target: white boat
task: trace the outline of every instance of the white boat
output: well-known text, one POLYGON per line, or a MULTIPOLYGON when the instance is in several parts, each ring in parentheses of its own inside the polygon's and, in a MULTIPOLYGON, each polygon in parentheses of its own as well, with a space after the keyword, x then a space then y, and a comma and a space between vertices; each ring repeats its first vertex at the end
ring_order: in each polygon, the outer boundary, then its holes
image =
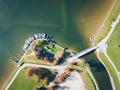
POLYGON ((91 37, 89 37, 89 41, 92 42, 93 42, 94 39, 91 37))
POLYGON ((34 34, 34 36, 37 40, 37 34, 34 34))

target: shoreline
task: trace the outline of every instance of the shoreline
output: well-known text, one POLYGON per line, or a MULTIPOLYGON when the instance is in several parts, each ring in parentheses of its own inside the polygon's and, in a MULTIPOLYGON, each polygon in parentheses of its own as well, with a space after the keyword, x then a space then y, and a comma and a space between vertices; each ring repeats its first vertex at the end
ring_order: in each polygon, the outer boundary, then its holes
POLYGON ((18 65, 14 64, 15 63, 11 61, 9 62, 13 65, 9 65, 13 67, 12 68, 10 67, 11 68, 7 67, 7 71, 5 72, 9 72, 7 74, 3 76, 2 80, 0 82, 1 82, 0 89, 3 90, 4 90, 8 83, 16 72, 17 70, 17 66, 18 65))
MULTIPOLYGON (((58 69, 59 70, 59 68, 63 68, 67 66, 60 66, 62 65, 58 66, 48 66, 36 64, 32 64, 26 63, 21 66, 19 64, 21 62, 28 51, 32 45, 35 41, 41 40, 42 39, 37 39, 33 41, 28 48, 24 53, 20 60, 20 62, 18 64, 19 66, 18 70, 13 74, 15 75, 12 75, 12 77, 9 81, 5 88, 5 90, 9 90, 8 89, 12 84, 21 70, 28 66, 33 66, 38 67, 47 68, 58 69)), ((64 47, 56 43, 54 44, 63 49, 64 49, 64 47)), ((81 79, 82 84, 83 82, 81 79)), ((68 51, 69 51, 69 50, 68 49, 68 51)), ((60 71, 58 71, 58 72, 59 72, 60 71)), ((83 85, 84 85, 85 84, 83 84, 83 85)), ((84 86, 84 88, 85 88, 85 87, 84 86)))
POLYGON ((101 13, 105 13, 101 15, 103 16, 99 16, 99 14, 97 15, 98 14, 93 15, 95 14, 90 14, 94 16, 90 17, 89 16, 87 17, 85 16, 84 18, 83 16, 78 18, 80 20, 75 21, 76 26, 77 24, 78 33, 83 37, 87 44, 87 46, 93 45, 93 43, 95 40, 97 36, 95 35, 100 34, 98 32, 100 31, 102 27, 110 13, 112 8, 114 7, 114 2, 115 4, 116 0, 111 0, 111 3, 109 3, 109 6, 106 6, 104 3, 103 7, 99 7, 102 8, 98 11, 101 11, 101 13), (93 40, 94 41, 90 42, 89 38, 90 36, 93 40), (80 26, 82 25, 86 25, 84 27, 80 26), (104 9, 105 7, 105 11, 103 10, 102 9, 104 9), (98 19, 99 20, 94 20, 94 19, 98 19), (85 32, 82 32, 83 29, 85 32))
POLYGON ((94 40, 92 44, 94 45, 95 43, 95 41, 97 41, 99 37, 100 32, 101 32, 105 22, 106 22, 111 12, 115 5, 117 1, 118 0, 115 0, 107 15, 106 16, 101 25, 100 28, 99 27, 95 35, 94 40))
MULTIPOLYGON (((118 23, 120 22, 118 20, 120 16, 120 13, 117 18, 116 17, 115 21, 112 21, 115 23, 112 23, 110 29, 107 33, 106 35, 99 43, 101 51, 98 50, 96 54, 97 56, 97 57, 104 66, 106 69, 109 76, 110 82, 113 89, 114 90, 118 89, 116 87, 115 81, 113 80, 113 76, 111 76, 111 72, 104 62, 102 60, 99 55, 100 52, 102 52, 108 60, 110 64, 111 64, 117 76, 119 82, 120 80, 117 69, 116 68, 112 61, 109 57, 107 53, 107 43, 106 43, 110 37, 112 33, 113 32, 115 27, 117 24, 118 23)), ((102 30, 102 26, 103 27, 102 25, 101 27, 96 35, 96 37, 93 43, 93 46, 95 44, 97 40, 100 40, 98 39, 102 36, 99 36, 99 35, 102 30)), ((117 1, 118 0, 115 0, 115 1, 111 9, 110 10, 109 14, 108 15, 103 23, 103 24, 104 26, 104 24, 107 20, 113 9, 117 1)))

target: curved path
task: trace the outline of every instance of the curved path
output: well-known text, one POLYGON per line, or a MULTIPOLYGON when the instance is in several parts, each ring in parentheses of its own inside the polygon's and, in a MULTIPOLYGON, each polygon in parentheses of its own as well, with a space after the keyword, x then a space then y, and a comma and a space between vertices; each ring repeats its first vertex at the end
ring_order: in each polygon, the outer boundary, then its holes
POLYGON ((120 19, 120 15, 119 15, 116 20, 116 21, 112 23, 110 31, 106 37, 99 43, 98 44, 98 45, 100 49, 100 51, 104 53, 106 57, 109 61, 115 70, 116 73, 118 77, 120 83, 120 80, 119 73, 116 67, 110 58, 107 53, 107 44, 106 44, 111 35, 115 29, 116 25, 119 23, 120 19))
MULTIPOLYGON (((110 38, 111 35, 111 36, 114 30, 114 31, 117 24, 119 24, 119 21, 120 21, 120 15, 117 18, 116 21, 111 24, 111 28, 108 34, 107 35, 100 43, 98 43, 98 46, 99 46, 98 54, 99 52, 103 52, 106 57, 111 64, 115 71, 118 79, 120 83, 120 76, 119 76, 119 73, 115 65, 114 64, 108 54, 107 54, 107 41, 108 41, 108 39, 110 38)), ((105 64, 104 65, 106 68, 109 74, 113 90, 115 90, 115 85, 114 85, 114 82, 112 76, 110 75, 109 71, 105 65, 105 64)), ((101 62, 102 60, 100 60, 101 62)), ((98 56, 99 57, 99 56, 98 56)), ((100 59, 100 58, 99 59, 100 59)), ((102 62, 103 63, 103 62, 102 62)))

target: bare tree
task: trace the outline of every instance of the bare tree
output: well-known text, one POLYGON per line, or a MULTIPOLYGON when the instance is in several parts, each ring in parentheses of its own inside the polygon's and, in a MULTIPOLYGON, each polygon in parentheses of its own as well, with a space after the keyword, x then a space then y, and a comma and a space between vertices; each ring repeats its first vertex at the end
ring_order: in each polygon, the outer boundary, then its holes
POLYGON ((49 78, 47 77, 45 77, 43 82, 44 84, 44 86, 48 86, 49 84, 49 78))
POLYGON ((58 60, 54 60, 53 63, 54 66, 58 64, 58 60))
POLYGON ((49 61, 48 57, 44 57, 43 60, 43 61, 48 62, 49 62, 49 61))
POLYGON ((65 79, 64 73, 62 74, 61 74, 57 77, 57 81, 58 83, 62 83, 65 79))
POLYGON ((40 80, 40 77, 37 75, 34 76, 34 81, 37 82, 41 81, 40 80))
POLYGON ((32 67, 28 67, 26 71, 26 75, 27 77, 31 77, 33 74, 34 68, 32 67))

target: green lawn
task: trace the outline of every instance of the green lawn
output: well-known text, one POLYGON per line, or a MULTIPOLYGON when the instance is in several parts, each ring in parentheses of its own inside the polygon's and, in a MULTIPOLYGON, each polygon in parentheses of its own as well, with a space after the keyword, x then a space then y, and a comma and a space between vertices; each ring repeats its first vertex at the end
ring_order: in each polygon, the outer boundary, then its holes
POLYGON ((106 66, 109 71, 110 74, 113 78, 113 80, 115 84, 116 90, 120 90, 120 83, 118 79, 114 69, 111 64, 107 59, 103 53, 100 53, 99 55, 101 59, 106 66))
POLYGON ((108 49, 108 54, 112 60, 119 71, 120 71, 120 24, 118 24, 115 29, 113 33, 107 43, 108 43, 108 48, 107 51, 108 49))
POLYGON ((96 38, 98 39, 94 42, 97 43, 100 41, 106 36, 110 29, 112 22, 116 20, 117 17, 120 13, 120 9, 119 11, 120 7, 120 0, 117 0, 117 1, 112 10, 108 18, 105 23, 103 28, 102 29, 99 34, 101 34, 96 38))
POLYGON ((52 54, 56 54, 58 50, 59 51, 63 51, 63 49, 59 47, 57 46, 59 45, 55 45, 54 49, 51 45, 50 45, 47 43, 42 43, 38 46, 44 49, 48 52, 52 54), (45 49, 45 46, 49 48, 51 50, 53 51, 51 52, 45 49))
POLYGON ((21 70, 21 71, 16 78, 8 90, 33 90, 33 88, 37 85, 38 86, 42 86, 43 80, 39 80, 41 81, 38 83, 35 82, 33 77, 28 78, 28 77, 25 76, 25 73, 26 69, 25 69, 21 70))
POLYGON ((33 52, 34 51, 34 48, 33 47, 35 47, 37 44, 40 48, 43 48, 47 52, 52 54, 55 55, 58 51, 63 51, 64 49, 58 46, 58 45, 55 45, 54 48, 50 45, 49 44, 43 41, 39 41, 39 40, 35 41, 32 46, 32 44, 28 51, 28 50, 26 55, 29 55, 24 58, 23 58, 23 60, 21 61, 21 64, 22 62, 27 62, 27 63, 37 63, 37 64, 51 65, 39 59, 38 59, 38 56, 35 55, 35 56, 30 55, 32 51, 33 52), (51 50, 51 52, 48 49, 45 49, 45 46, 51 50), (29 56, 30 55, 30 56, 29 56))
POLYGON ((56 45, 54 48, 49 45, 47 45, 49 48, 53 50, 53 52, 51 53, 55 54, 59 51, 63 51, 64 50, 56 45))

